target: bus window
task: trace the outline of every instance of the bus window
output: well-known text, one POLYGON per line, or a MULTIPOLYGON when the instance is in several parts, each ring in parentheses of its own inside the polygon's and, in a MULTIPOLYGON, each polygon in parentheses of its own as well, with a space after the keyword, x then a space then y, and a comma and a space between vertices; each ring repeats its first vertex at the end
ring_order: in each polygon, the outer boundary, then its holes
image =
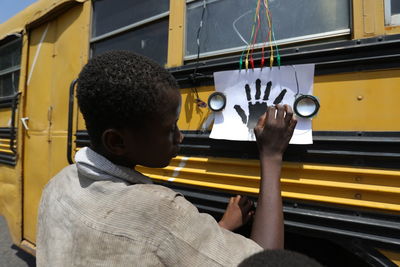
MULTIPOLYGON (((350 8, 351 4, 349 0, 322 0, 318 1, 310 0, 299 1, 295 0, 269 0, 270 13, 273 18, 273 27, 277 44, 284 44, 316 39, 346 35, 350 34, 350 8)), ((249 1, 233 0, 207 0, 203 21, 203 26, 200 38, 201 56, 211 56, 240 51, 245 48, 250 39, 257 1, 252 1, 253 5, 249 6, 249 1)), ((197 58, 197 33, 203 10, 203 0, 188 1, 186 16, 186 43, 185 60, 197 58)), ((260 47, 268 38, 266 30, 268 26, 265 10, 264 1, 261 1, 260 12, 261 26, 257 36, 256 47, 260 47)))
POLYGON ((400 1, 396 0, 385 0, 385 24, 388 25, 400 25, 400 1))
POLYGON ((149 57, 163 65, 167 62, 168 29, 169 19, 169 0, 127 1, 119 0, 117 1, 106 0, 102 1, 93 1, 93 15, 91 47, 93 56, 104 52, 108 50, 129 50, 149 57))
POLYGON ((0 97, 8 97, 14 95, 14 93, 18 91, 18 86, 20 69, 21 51, 21 40, 17 39, 0 46, 0 97))

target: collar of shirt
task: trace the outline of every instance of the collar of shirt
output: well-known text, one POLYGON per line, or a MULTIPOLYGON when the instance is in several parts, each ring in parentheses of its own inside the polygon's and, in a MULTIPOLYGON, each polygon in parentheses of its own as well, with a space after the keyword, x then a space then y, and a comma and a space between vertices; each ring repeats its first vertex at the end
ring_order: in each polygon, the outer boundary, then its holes
POLYGON ((121 179, 133 184, 151 184, 152 182, 149 178, 145 176, 133 169, 118 165, 113 163, 101 155, 97 153, 88 147, 84 147, 77 152, 75 156, 76 165, 79 172, 91 179, 96 180, 121 179))

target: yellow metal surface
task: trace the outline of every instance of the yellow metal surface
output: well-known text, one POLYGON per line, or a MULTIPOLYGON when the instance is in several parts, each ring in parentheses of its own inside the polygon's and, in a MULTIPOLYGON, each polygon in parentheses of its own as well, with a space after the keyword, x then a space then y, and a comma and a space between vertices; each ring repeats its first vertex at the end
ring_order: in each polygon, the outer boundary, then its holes
POLYGON ((352 8, 353 12, 353 39, 358 39, 381 35, 385 34, 384 21, 384 0, 353 0, 353 4, 352 8))
MULTIPOLYGON (((179 128, 182 130, 196 130, 201 129, 201 126, 207 118, 211 112, 208 108, 202 108, 197 105, 195 101, 196 95, 192 89, 181 89, 182 101, 182 105, 180 117, 178 123, 179 128)), ((197 88, 199 97, 203 101, 207 102, 210 94, 214 92, 214 87, 209 86, 207 87, 203 87, 197 88)))
MULTIPOLYGON (((311 164, 284 163, 281 177, 282 187, 282 195, 287 198, 291 198, 358 207, 389 211, 400 215, 400 171, 359 168, 337 167, 311 164)), ((161 169, 152 169, 139 166, 137 170, 157 180, 189 185, 225 190, 234 193, 258 194, 259 182, 259 161, 253 160, 218 158, 178 157, 172 161, 168 167, 161 169)))
POLYGON ((0 127, 10 127, 11 119, 11 109, 9 108, 3 108, 1 109, 0 110, 0 127))
POLYGON ((386 34, 390 35, 391 34, 400 34, 400 26, 386 26, 385 29, 386 34))
POLYGON ((0 40, 4 39, 8 35, 22 32, 25 28, 25 26, 43 18, 48 15, 58 11, 62 8, 66 6, 75 2, 84 2, 88 0, 38 0, 2 24, 0 26, 0 40))
POLYGON ((313 130, 328 131, 332 130, 337 131, 400 131, 400 116, 393 110, 398 110, 398 103, 397 99, 400 99, 400 90, 397 88, 400 83, 400 70, 384 70, 386 71, 365 72, 320 76, 315 76, 314 94, 319 97, 321 104, 321 108, 319 114, 313 121, 313 130))
POLYGON ((26 134, 25 141, 24 167, 23 238, 35 244, 37 216, 37 211, 42 189, 51 177, 68 164, 66 156, 67 145, 66 141, 67 131, 68 104, 69 86, 72 80, 76 78, 82 67, 86 62, 88 57, 89 45, 90 1, 82 5, 78 5, 37 27, 30 32, 30 41, 28 71, 30 78, 27 83, 26 105, 23 116, 29 117, 29 130, 26 134))
POLYGON ((381 250, 379 251, 383 254, 388 258, 395 264, 398 266, 400 266, 400 252, 396 252, 385 250, 381 250))
POLYGON ((175 0, 170 2, 169 30, 168 43, 168 54, 167 67, 175 67, 183 65, 184 49, 184 28, 185 22, 186 0, 175 0))

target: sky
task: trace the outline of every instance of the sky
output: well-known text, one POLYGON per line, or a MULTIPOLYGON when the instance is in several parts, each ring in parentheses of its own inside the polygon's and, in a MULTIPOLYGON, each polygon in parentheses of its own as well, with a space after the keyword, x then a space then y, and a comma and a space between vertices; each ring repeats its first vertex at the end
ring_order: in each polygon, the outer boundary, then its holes
POLYGON ((26 7, 35 2, 37 1, 35 0, 0 0, 0 24, 6 21, 22 10, 26 7))

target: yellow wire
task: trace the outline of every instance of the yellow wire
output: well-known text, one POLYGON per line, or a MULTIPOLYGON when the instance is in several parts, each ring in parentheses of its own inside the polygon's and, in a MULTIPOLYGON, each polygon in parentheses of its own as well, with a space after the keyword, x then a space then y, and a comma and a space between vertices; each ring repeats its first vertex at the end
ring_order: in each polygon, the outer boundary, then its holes
POLYGON ((273 65, 274 59, 273 53, 274 53, 272 41, 272 25, 271 21, 268 10, 269 12, 268 0, 264 0, 264 4, 266 9, 266 16, 268 21, 269 33, 269 41, 271 53, 270 56, 270 67, 274 66, 273 65))
POLYGON ((252 31, 249 44, 248 45, 246 56, 245 63, 246 70, 248 70, 248 58, 252 41, 254 33, 255 26, 257 18, 258 16, 259 18, 259 14, 260 0, 258 0, 257 4, 256 13, 255 11, 254 21, 252 29, 252 31))

